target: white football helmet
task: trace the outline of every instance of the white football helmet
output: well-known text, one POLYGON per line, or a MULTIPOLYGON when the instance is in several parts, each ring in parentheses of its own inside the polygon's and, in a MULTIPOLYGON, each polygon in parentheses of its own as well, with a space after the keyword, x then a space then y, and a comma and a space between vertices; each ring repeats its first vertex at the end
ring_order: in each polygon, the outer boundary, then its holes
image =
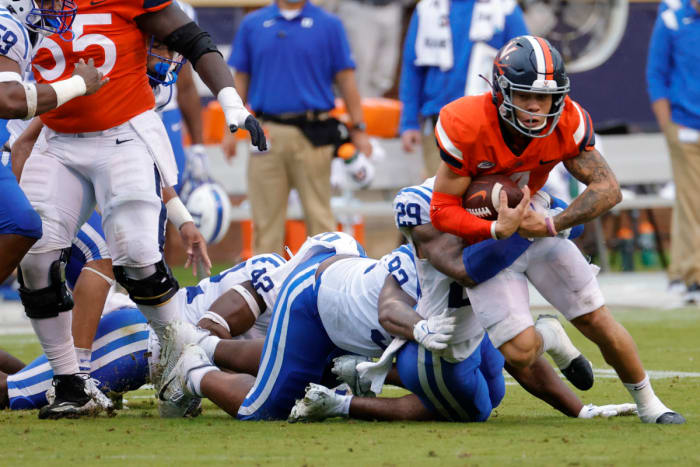
POLYGON ((26 26, 29 30, 37 32, 47 36, 53 34, 61 34, 69 32, 77 11, 76 3, 72 0, 0 0, 0 7, 4 7, 12 14, 17 17, 22 24, 26 26))
POLYGON ((219 242, 224 237, 228 230, 231 221, 230 218, 231 207, 228 195, 225 191, 218 183, 212 182, 206 182, 195 187, 191 192, 186 195, 185 204, 188 210, 192 216, 196 225, 209 245, 219 242))

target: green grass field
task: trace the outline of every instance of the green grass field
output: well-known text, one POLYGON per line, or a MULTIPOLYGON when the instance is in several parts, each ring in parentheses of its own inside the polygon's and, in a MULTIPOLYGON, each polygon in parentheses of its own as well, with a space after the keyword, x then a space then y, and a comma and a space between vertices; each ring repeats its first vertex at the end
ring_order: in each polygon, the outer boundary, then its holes
MULTIPOLYGON (((482 424, 434 423, 389 423, 334 420, 317 424, 288 424, 284 422, 237 422, 207 402, 203 415, 195 419, 159 419, 151 392, 142 390, 126 395, 128 407, 113 418, 102 416, 92 419, 51 421, 38 421, 36 411, 24 412, 0 411, 0 465, 136 464, 161 465, 185 464, 386 465, 663 465, 700 465, 699 441, 700 399, 700 311, 697 307, 663 312, 634 309, 614 311, 617 317, 635 337, 647 370, 693 373, 697 376, 673 376, 653 379, 655 390, 668 405, 684 414, 688 422, 685 426, 642 425, 636 417, 587 420, 568 419, 526 393, 509 378, 506 397, 487 422, 482 424)), ((593 390, 579 394, 584 403, 619 403, 628 401, 629 395, 619 382, 606 374, 598 374, 593 390)), ((0 346, 28 362, 38 354, 39 348, 33 336, 0 336, 0 346)), ((571 327, 566 325, 575 342, 599 370, 608 368, 595 348, 571 327)), ((398 395, 400 390, 391 390, 387 395, 398 395)))

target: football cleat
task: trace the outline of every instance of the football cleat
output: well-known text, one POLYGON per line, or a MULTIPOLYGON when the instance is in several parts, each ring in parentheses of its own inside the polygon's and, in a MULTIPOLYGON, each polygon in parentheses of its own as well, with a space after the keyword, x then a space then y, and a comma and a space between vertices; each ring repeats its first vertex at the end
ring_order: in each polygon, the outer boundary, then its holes
POLYGON ((331 372, 337 376, 337 380, 348 385, 353 395, 361 397, 376 397, 375 393, 371 391, 371 381, 361 379, 356 369, 358 363, 369 361, 369 358, 355 355, 344 355, 333 359, 333 365, 331 372))
POLYGON ((588 390, 593 386, 594 380, 592 365, 573 344, 556 316, 545 314, 538 316, 535 327, 540 334, 550 336, 556 336, 556 340, 547 351, 557 366, 568 380, 579 390, 588 390))
POLYGON ((176 363, 169 372, 165 373, 159 390, 158 397, 162 402, 159 407, 159 411, 161 416, 170 418, 175 417, 182 417, 189 413, 192 414, 198 414, 197 408, 202 400, 187 388, 187 377, 190 371, 200 368, 212 366, 211 362, 204 352, 199 346, 192 344, 188 344, 183 349, 180 356, 176 363))
POLYGON ((302 422, 321 421, 331 417, 344 416, 343 409, 345 395, 339 394, 332 390, 318 384, 311 383, 307 386, 305 394, 302 399, 297 400, 289 415, 288 420, 289 423, 302 422))
POLYGON ((655 424, 684 424, 686 421, 684 417, 681 414, 671 411, 662 414, 656 419, 655 424))
POLYGON ((161 377, 153 382, 157 392, 160 391, 162 378, 165 378, 170 373, 180 357, 184 349, 187 344, 197 344, 203 339, 210 335, 209 332, 189 323, 180 321, 174 321, 167 326, 165 330, 164 337, 165 342, 162 346, 160 358, 160 365, 162 370, 161 377))
POLYGON ((49 404, 41 408, 39 412, 39 419, 78 418, 84 416, 93 416, 104 410, 111 414, 113 410, 113 406, 110 400, 97 387, 97 382, 84 372, 70 375, 55 375, 52 382, 52 389, 46 392, 49 404))

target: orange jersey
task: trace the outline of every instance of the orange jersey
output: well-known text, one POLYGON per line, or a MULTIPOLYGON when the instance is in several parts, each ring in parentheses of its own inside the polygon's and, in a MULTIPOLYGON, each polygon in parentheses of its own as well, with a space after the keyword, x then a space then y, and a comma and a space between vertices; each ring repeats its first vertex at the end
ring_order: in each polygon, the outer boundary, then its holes
POLYGON ((48 83, 69 78, 73 73, 75 65, 82 58, 86 63, 91 57, 99 70, 111 80, 95 94, 75 98, 58 108, 40 116, 44 124, 56 131, 66 133, 78 133, 104 130, 117 126, 154 107, 154 97, 146 75, 147 47, 146 37, 133 21, 135 17, 164 8, 170 4, 172 0, 77 0, 78 12, 72 26, 74 37, 73 41, 65 41, 56 35, 43 39, 33 62, 34 75, 39 83, 48 83))
POLYGON ((498 111, 492 100, 491 94, 463 97, 448 104, 441 110, 435 131, 443 159, 455 173, 473 178, 479 175, 494 174, 507 174, 522 187, 527 184, 533 194, 545 184, 549 173, 555 165, 561 161, 575 157, 585 150, 592 150, 594 143, 594 132, 590 115, 578 104, 566 96, 562 114, 554 131, 545 138, 533 138, 521 155, 517 156, 511 151, 505 142, 500 129, 498 111))

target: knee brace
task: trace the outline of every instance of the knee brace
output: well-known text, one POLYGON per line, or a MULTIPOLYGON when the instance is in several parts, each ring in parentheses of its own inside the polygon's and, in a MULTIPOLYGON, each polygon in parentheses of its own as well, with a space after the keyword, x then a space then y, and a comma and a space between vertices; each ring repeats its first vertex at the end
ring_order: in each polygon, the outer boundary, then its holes
POLYGON ((142 279, 135 279, 128 277, 127 272, 124 266, 113 266, 115 278, 129 293, 130 299, 137 304, 151 306, 157 306, 166 302, 175 295, 179 288, 179 284, 163 259, 154 265, 156 270, 152 275, 142 279))
POLYGON ((44 288, 33 290, 27 288, 24 283, 21 268, 18 268, 19 294, 27 316, 33 319, 42 319, 56 317, 59 312, 71 311, 74 305, 72 295, 66 285, 65 274, 65 267, 69 258, 70 252, 70 247, 62 250, 59 258, 51 263, 49 270, 49 285, 44 288))

